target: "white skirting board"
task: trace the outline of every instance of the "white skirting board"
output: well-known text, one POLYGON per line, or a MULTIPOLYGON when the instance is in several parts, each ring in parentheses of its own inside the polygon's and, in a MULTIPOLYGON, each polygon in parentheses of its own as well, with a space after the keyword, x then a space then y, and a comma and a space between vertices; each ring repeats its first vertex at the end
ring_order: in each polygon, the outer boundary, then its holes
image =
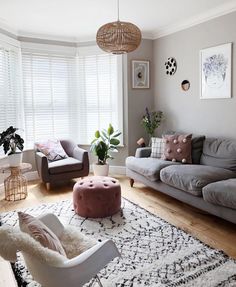
MULTIPOLYGON (((123 175, 127 174, 126 173, 126 167, 124 166, 109 166, 109 175, 110 173, 112 177, 112 174, 123 175)), ((91 164, 90 167, 90 173, 93 173, 93 169, 91 164)))

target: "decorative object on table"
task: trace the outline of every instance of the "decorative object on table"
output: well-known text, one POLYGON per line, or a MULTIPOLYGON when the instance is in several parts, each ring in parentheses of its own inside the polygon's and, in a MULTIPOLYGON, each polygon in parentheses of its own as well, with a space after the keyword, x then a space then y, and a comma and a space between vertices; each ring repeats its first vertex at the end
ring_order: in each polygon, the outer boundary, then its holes
POLYGON ((149 137, 149 145, 151 145, 151 138, 154 137, 155 131, 160 125, 164 117, 162 111, 157 111, 149 112, 148 108, 146 108, 146 112, 141 121, 142 126, 143 126, 149 137))
POLYGON ((232 72, 231 68, 232 42, 227 44, 221 45, 201 50, 200 52, 201 70, 201 92, 200 99, 214 99, 227 98, 231 98, 231 82, 232 72))
POLYGON ((8 155, 8 157, 9 165, 13 167, 19 166, 22 161, 22 153, 24 146, 24 141, 19 134, 15 132, 20 129, 16 128, 13 128, 15 127, 11 126, 5 131, 3 131, 0 135, 0 146, 3 146, 4 152, 4 153, 8 155))
POLYGON ((192 138, 192 134, 188 134, 190 135, 168 135, 164 136, 165 145, 164 150, 164 152, 162 158, 164 160, 169 160, 175 162, 180 162, 184 164, 188 163, 190 164, 192 163, 192 159, 191 155, 192 151, 192 144, 191 142, 192 138))
MULTIPOLYGON (((69 226, 64 226, 57 217, 52 213, 46 213, 37 219, 59 240, 65 251, 64 255, 43 246, 27 233, 19 231, 18 229, 11 226, 0 227, 0 255, 6 260, 13 262, 17 260, 19 250, 21 258, 23 257, 33 277, 38 282, 32 282, 30 286, 42 286, 73 287, 84 286, 87 282, 90 286, 94 286, 95 281, 102 286, 99 278, 97 274, 111 261, 115 258, 121 256, 115 244, 112 240, 108 239, 101 240, 97 242, 92 237, 85 236, 74 227, 69 226)), ((18 277, 18 286, 29 286, 28 284, 20 284, 18 277)))
POLYGON ((137 144, 141 147, 145 147, 146 146, 144 138, 140 138, 137 142, 137 144))
POLYGON ((174 75, 177 69, 177 62, 175 58, 171 57, 169 57, 165 63, 166 73, 166 74, 171 76, 174 75))
POLYGON ((99 28, 97 32, 96 39, 97 44, 100 48, 106 52, 114 54, 122 54, 131 52, 138 48, 141 42, 142 37, 140 29, 135 25, 131 23, 127 22, 120 21, 119 16, 119 0, 117 0, 118 14, 118 21, 108 23, 99 28))
MULTIPOLYGON (((100 218, 96 219, 84 218, 75 215, 71 200, 68 200, 55 203, 45 204, 23 210, 35 216, 43 214, 52 213, 56 214, 64 225, 69 225, 75 228, 83 234, 89 237, 100 239, 109 238, 115 242, 118 250, 122 250, 121 257, 113 260, 108 266, 104 268, 100 274, 101 283, 105 286, 166 286, 177 286, 181 287, 194 286, 202 286, 206 287, 219 286, 232 286, 236 284, 236 261, 221 251, 212 248, 193 237, 188 233, 170 224, 159 217, 136 205, 122 198, 122 210, 110 218, 100 218)), ((39 287, 28 272, 24 260, 19 253, 17 260, 13 265, 14 272, 22 286, 39 287)), ((1 222, 3 226, 8 225, 13 226, 17 225, 17 212, 1 213, 1 222)))
POLYGON ((37 170, 41 179, 46 185, 47 189, 50 189, 50 185, 54 183, 58 183, 60 181, 66 181, 75 178, 87 176, 89 173, 89 164, 88 151, 81 148, 74 142, 70 140, 60 140, 60 144, 68 157, 60 160, 50 162, 47 157, 43 153, 38 150, 35 144, 35 154, 36 164, 37 170))
POLYGON ((22 163, 18 166, 12 167, 9 165, 7 165, 0 167, 0 172, 4 173, 8 172, 12 173, 4 180, 5 194, 5 200, 10 201, 14 201, 21 200, 26 198, 28 194, 27 191, 27 180, 23 173, 28 171, 32 169, 32 165, 28 163, 22 163))
POLYGON ((112 155, 111 157, 111 152, 118 152, 117 146, 120 144, 120 140, 118 138, 121 134, 122 133, 118 131, 114 131, 113 125, 109 124, 109 126, 107 130, 104 129, 100 132, 98 129, 95 133, 95 138, 91 143, 91 147, 90 149, 93 154, 98 157, 98 162, 93 164, 93 169, 94 175, 101 176, 107 176, 109 171, 109 165, 107 162, 108 159, 113 159, 112 155))
POLYGON ((49 161, 55 161, 63 159, 68 158, 68 156, 62 146, 59 140, 57 139, 49 139, 47 140, 35 143, 35 147, 47 157, 49 161))
POLYGON ((164 152, 165 144, 165 140, 162 138, 152 137, 151 140, 151 155, 149 155, 153 158, 161 158, 164 152))
POLYGON ((73 192, 73 201, 74 211, 78 214, 83 217, 96 218, 101 218, 111 216, 115 214, 120 210, 121 204, 121 188, 118 180, 110 177, 93 176, 85 178, 79 181, 74 185, 73 192))
POLYGON ((181 87, 183 91, 188 91, 190 88, 190 82, 187 80, 183 80, 181 84, 181 87))
POLYGON ((132 88, 137 89, 147 89, 150 87, 149 70, 149 61, 139 60, 132 60, 132 88))

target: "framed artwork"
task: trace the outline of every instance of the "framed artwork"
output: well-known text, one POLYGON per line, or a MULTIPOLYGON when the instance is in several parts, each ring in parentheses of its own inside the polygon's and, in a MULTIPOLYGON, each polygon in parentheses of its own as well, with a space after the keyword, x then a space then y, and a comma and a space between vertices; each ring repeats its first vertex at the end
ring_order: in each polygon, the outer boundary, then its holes
POLYGON ((201 83, 201 92, 200 99, 212 99, 231 98, 231 65, 232 47, 232 43, 228 43, 226 44, 201 50, 200 53, 200 69, 201 75, 200 79, 201 83))
POLYGON ((149 70, 149 61, 137 60, 133 60, 132 63, 132 88, 137 89, 147 89, 150 87, 149 70))

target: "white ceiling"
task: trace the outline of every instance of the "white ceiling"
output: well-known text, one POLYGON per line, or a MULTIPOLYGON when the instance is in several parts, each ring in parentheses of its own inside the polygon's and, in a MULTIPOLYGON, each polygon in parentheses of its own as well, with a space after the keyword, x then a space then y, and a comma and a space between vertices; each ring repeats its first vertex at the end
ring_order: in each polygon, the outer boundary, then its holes
MULTIPOLYGON (((117 20, 117 0, 0 0, 0 27, 20 36, 71 41, 75 42, 95 40, 96 31, 102 24, 117 20)), ((187 27, 236 10, 236 0, 135 0, 120 0, 120 19, 126 21, 132 22, 139 26, 145 38, 149 38, 153 39, 158 37, 187 27)))

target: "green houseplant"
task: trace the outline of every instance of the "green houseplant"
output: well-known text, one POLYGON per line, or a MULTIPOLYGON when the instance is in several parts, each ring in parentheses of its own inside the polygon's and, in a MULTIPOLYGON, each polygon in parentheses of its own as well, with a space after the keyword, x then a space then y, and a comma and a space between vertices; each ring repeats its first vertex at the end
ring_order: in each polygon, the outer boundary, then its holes
POLYGON ((149 139, 150 141, 152 136, 153 137, 155 133, 155 131, 160 125, 164 117, 163 112, 161 111, 157 111, 149 112, 148 108, 146 108, 146 112, 144 116, 142 118, 141 123, 147 133, 149 137, 149 139))
POLYGON ((22 153, 24 146, 24 141, 22 137, 18 134, 15 132, 19 129, 12 126, 10 126, 7 130, 2 132, 0 135, 0 146, 3 146, 4 152, 8 157, 9 162, 10 166, 19 166, 22 160, 22 153))
POLYGON ((97 163, 93 164, 93 170, 95 175, 99 175, 108 176, 109 166, 107 162, 108 159, 113 159, 111 152, 118 152, 117 147, 121 141, 117 138, 122 134, 118 131, 114 131, 113 125, 109 124, 109 126, 107 130, 104 129, 100 132, 98 129, 95 133, 95 137, 91 143, 91 147, 90 149, 92 153, 96 156, 97 156, 97 163))

